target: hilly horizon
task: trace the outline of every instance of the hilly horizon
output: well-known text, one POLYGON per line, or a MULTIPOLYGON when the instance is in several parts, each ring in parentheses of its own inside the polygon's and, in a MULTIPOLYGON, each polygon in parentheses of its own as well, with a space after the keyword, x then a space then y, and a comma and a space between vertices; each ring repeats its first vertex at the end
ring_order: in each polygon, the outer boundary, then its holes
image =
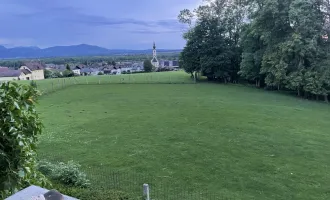
MULTIPOLYGON (((138 50, 132 49, 109 49, 102 47, 94 45, 82 44, 77 45, 59 46, 48 47, 46 48, 41 48, 34 46, 30 46, 26 47, 22 46, 19 47, 7 48, 4 46, 0 45, 0 59, 8 59, 29 58, 36 58, 55 57, 59 57, 82 56, 99 56, 114 55, 137 54, 145 54, 152 53, 151 49, 138 50)), ((158 52, 181 52, 181 49, 157 49, 158 52)))

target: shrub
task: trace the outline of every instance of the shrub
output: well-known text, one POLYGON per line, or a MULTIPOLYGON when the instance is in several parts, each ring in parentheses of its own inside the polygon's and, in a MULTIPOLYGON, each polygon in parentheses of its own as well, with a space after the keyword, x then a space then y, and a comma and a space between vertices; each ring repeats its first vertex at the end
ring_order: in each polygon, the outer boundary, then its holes
POLYGON ((37 88, 37 84, 36 81, 32 80, 30 83, 30 86, 34 88, 37 88))
POLYGON ((66 69, 67 70, 63 71, 63 77, 73 77, 74 75, 73 71, 66 69))
POLYGON ((42 173, 48 178, 52 180, 68 186, 84 187, 88 187, 90 184, 85 173, 80 170, 80 165, 72 161, 70 161, 66 163, 61 162, 57 163, 52 163, 45 161, 40 161, 38 164, 38 170, 42 173))
POLYGON ((38 115, 35 109, 35 104, 38 94, 36 88, 28 85, 19 85, 13 82, 0 83, 0 117, 1 121, 0 126, 0 199, 4 199, 7 196, 29 185, 33 184, 45 187, 48 183, 46 178, 37 170, 36 163, 36 145, 38 141, 38 137, 42 131, 42 124, 38 115))
POLYGON ((98 72, 98 75, 104 75, 104 73, 102 72, 98 72))

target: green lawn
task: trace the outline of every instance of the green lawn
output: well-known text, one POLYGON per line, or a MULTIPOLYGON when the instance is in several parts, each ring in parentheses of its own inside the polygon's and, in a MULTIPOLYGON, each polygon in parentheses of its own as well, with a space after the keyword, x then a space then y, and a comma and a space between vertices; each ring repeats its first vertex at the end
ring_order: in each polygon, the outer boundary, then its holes
MULTIPOLYGON (((330 199, 330 109, 329 105, 299 99, 294 97, 236 85, 201 84, 110 84, 108 85, 78 85, 61 90, 41 98, 38 108, 45 126, 39 149, 42 158, 65 161, 72 159, 80 163, 91 176, 94 185, 106 186, 112 184, 110 177, 113 171, 118 171, 123 174, 122 180, 128 180, 127 185, 134 183, 140 189, 145 181, 129 175, 148 176, 156 199, 164 199, 165 193, 171 199, 203 199, 197 192, 205 189, 208 195, 212 194, 221 199, 263 200, 272 199, 288 199, 311 200, 330 199), (183 191, 189 192, 193 196, 186 195, 183 191), (183 196, 178 198, 179 193, 183 196)), ((210 195, 203 198, 211 199, 210 195)))
MULTIPOLYGON (((39 90, 44 93, 55 91, 62 88, 76 84, 81 84, 85 85, 96 84, 128 84, 159 83, 171 83, 175 84, 190 83, 194 83, 190 76, 182 71, 174 71, 172 72, 150 73, 127 74, 117 75, 88 76, 84 76, 67 78, 61 78, 40 80, 36 81, 39 90)), ((19 83, 24 84, 30 84, 30 81, 19 81, 19 83)))

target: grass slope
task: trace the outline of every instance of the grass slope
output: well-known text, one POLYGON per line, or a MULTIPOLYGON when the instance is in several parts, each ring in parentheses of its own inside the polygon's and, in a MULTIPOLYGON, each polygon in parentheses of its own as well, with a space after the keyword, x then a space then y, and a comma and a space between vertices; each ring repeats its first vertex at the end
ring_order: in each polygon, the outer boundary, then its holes
MULTIPOLYGON (((182 71, 173 71, 169 72, 147 73, 129 74, 113 75, 91 76, 83 76, 67 78, 61 78, 51 79, 37 80, 36 82, 39 90, 43 92, 50 92, 55 91, 59 89, 65 88, 65 87, 77 84, 83 85, 96 84, 118 84, 120 83, 129 84, 136 83, 134 84, 155 83, 171 83, 175 84, 188 83, 193 83, 193 81, 188 74, 182 71)), ((30 81, 18 81, 19 83, 24 84, 30 84, 30 81)))
MULTIPOLYGON (((47 96, 42 97, 38 108, 45 126, 44 134, 41 139, 40 150, 42 157, 58 160, 76 160, 93 174, 99 174, 94 183, 102 185, 102 180, 106 180, 112 170, 117 170, 123 172, 150 175, 157 188, 157 183, 180 187, 192 188, 190 192, 196 192, 197 187, 224 199, 258 199, 262 200, 273 199, 329 199, 330 162, 329 105, 301 100, 292 97, 250 88, 232 85, 202 84, 173 85, 153 84, 124 84, 122 85, 81 85, 70 87, 47 96)), ((188 199, 202 199, 200 196, 188 199)))

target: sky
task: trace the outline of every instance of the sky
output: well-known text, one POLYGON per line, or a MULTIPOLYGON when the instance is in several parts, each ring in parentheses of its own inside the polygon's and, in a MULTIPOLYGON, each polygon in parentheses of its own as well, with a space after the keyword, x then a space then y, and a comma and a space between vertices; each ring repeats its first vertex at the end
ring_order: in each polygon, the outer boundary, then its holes
POLYGON ((201 0, 1 0, 0 13, 0 44, 6 47, 27 46, 36 46, 43 48, 54 46, 62 46, 80 44, 89 44, 114 49, 150 49, 154 40, 158 48, 163 49, 179 49, 184 47, 185 43, 182 35, 186 27, 178 22, 177 17, 180 11, 185 8, 192 9, 196 8, 199 4, 201 0))

